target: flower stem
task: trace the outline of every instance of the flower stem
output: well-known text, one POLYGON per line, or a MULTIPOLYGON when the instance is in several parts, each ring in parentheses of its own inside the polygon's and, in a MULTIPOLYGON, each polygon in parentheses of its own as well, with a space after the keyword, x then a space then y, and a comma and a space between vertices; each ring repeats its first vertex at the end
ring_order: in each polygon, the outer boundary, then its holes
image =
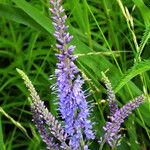
POLYGON ((114 146, 113 145, 112 150, 117 150, 116 146, 114 146))
POLYGON ((102 150, 104 145, 106 141, 105 139, 104 139, 100 146, 99 150, 102 150))

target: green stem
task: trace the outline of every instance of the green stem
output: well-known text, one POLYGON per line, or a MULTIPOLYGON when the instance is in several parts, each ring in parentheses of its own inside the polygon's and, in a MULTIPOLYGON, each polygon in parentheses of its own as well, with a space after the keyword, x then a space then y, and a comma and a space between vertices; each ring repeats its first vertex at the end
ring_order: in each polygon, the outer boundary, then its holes
POLYGON ((83 135, 80 141, 80 144, 81 148, 79 150, 85 149, 84 148, 85 143, 84 142, 83 135))
POLYGON ((106 141, 105 139, 104 139, 100 146, 99 150, 102 150, 104 145, 106 141))
POLYGON ((117 150, 117 148, 116 147, 112 147, 112 150, 117 150))
POLYGON ((3 150, 5 149, 5 147, 3 139, 2 124, 1 115, 0 113, 0 149, 3 150))

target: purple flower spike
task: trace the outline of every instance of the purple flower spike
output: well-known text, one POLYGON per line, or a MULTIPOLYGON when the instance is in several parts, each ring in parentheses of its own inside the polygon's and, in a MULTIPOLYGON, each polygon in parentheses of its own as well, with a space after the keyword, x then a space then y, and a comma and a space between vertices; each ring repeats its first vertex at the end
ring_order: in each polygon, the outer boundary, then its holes
POLYGON ((31 120, 35 123, 36 129, 37 127, 39 134, 40 132, 41 139, 42 137, 43 142, 45 142, 47 146, 47 149, 52 150, 58 149, 57 148, 58 145, 54 143, 53 139, 54 140, 48 132, 47 134, 46 126, 44 124, 43 120, 40 116, 40 115, 34 106, 33 105, 31 109, 32 115, 33 120, 31 120))
MULTIPOLYGON (((59 63, 57 63, 57 65, 58 69, 54 70, 57 77, 57 86, 56 90, 58 93, 59 105, 59 109, 60 113, 65 125, 65 132, 68 134, 69 138, 69 145, 73 150, 79 149, 79 148, 81 144, 80 142, 83 138, 83 133, 88 141, 89 138, 90 139, 94 139, 94 135, 92 131, 92 125, 90 121, 88 119, 89 115, 89 111, 87 103, 85 98, 84 93, 82 90, 82 84, 85 82, 81 78, 79 74, 79 70, 75 64, 76 57, 72 55, 73 52, 75 48, 75 46, 71 45, 70 47, 68 44, 73 38, 72 34, 71 36, 66 30, 69 28, 65 24, 67 17, 68 16, 61 14, 65 11, 64 10, 60 3, 61 1, 62 0, 57 0, 55 2, 54 0, 50 1, 50 3, 53 7, 53 8, 49 10, 55 15, 53 17, 52 15, 53 25, 56 31, 54 32, 54 36, 55 36, 58 42, 55 46, 60 50, 60 54, 56 54, 57 58, 59 59, 59 63)), ((88 146, 86 144, 85 149, 88 149, 88 146)))
POLYGON ((67 138, 67 135, 62 127, 62 126, 48 110, 44 104, 43 100, 42 102, 34 87, 32 83, 27 76, 22 70, 18 69, 17 68, 18 73, 22 76, 22 80, 23 79, 26 86, 30 92, 30 95, 32 99, 33 104, 31 109, 33 118, 33 120, 43 140, 46 144, 48 149, 54 149, 58 150, 58 146, 65 145, 67 144, 65 142, 67 138), (50 136, 55 138, 61 142, 61 145, 57 143, 53 143, 53 138, 50 138, 49 135, 50 133, 50 136))
POLYGON ((107 93, 108 97, 107 100, 109 104, 110 112, 110 116, 113 116, 114 114, 118 109, 118 104, 117 106, 115 95, 113 89, 112 91, 112 87, 111 84, 109 80, 103 72, 102 71, 102 76, 106 87, 107 89, 107 93))
POLYGON ((136 98, 135 99, 124 106, 119 110, 118 109, 112 117, 111 115, 111 122, 107 122, 105 127, 103 127, 103 128, 105 132, 104 139, 108 142, 111 147, 117 146, 121 143, 119 143, 119 138, 120 140, 121 135, 117 134, 119 133, 121 124, 123 123, 125 118, 129 116, 135 108, 139 107, 139 106, 144 100, 144 96, 142 95, 136 98))

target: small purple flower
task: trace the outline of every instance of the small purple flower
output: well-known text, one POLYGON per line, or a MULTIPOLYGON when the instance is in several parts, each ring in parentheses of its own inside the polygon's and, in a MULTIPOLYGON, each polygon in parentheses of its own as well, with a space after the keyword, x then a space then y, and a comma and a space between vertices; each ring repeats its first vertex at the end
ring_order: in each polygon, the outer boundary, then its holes
POLYGON ((105 132, 104 137, 104 139, 108 142, 111 147, 119 145, 120 143, 118 142, 121 136, 122 135, 118 134, 120 132, 120 128, 121 124, 125 121, 123 120, 130 115, 134 109, 136 109, 144 100, 144 96, 143 95, 136 98, 135 99, 124 106, 119 110, 116 111, 114 115, 110 117, 111 121, 110 122, 106 122, 106 126, 104 127, 103 128, 105 132))
POLYGON ((58 91, 59 106, 59 110, 61 114, 61 116, 64 121, 65 126, 65 130, 67 133, 69 137, 69 144, 72 149, 78 149, 80 146, 80 142, 83 138, 83 132, 85 135, 87 140, 90 139, 94 139, 94 135, 92 131, 92 125, 90 121, 88 119, 89 115, 89 111, 87 103, 85 98, 84 93, 82 90, 82 84, 85 82, 81 78, 79 74, 79 70, 75 64, 76 57, 72 55, 73 52, 75 48, 75 46, 71 45, 70 47, 68 44, 72 40, 73 36, 71 35, 66 31, 68 28, 65 24, 67 17, 66 15, 63 15, 64 10, 60 3, 62 1, 60 0, 56 0, 58 1, 51 0, 50 3, 53 7, 50 10, 54 16, 52 16, 53 23, 52 23, 56 31, 54 32, 54 36, 55 36, 58 42, 56 46, 60 51, 60 53, 56 55, 59 60, 57 64, 58 69, 54 70, 57 77, 57 86, 56 90, 58 91))
POLYGON ((41 139, 42 137, 43 142, 45 142, 47 146, 46 148, 50 150, 58 150, 58 144, 55 144, 54 142, 54 138, 49 134, 51 133, 48 133, 45 124, 44 126, 44 122, 43 120, 40 116, 40 115, 34 106, 31 107, 32 117, 33 119, 31 120, 35 123, 36 129, 37 127, 39 134, 40 132, 41 139))
POLYGON ((102 71, 102 76, 106 87, 107 89, 107 93, 108 97, 107 100, 109 104, 110 112, 110 116, 113 116, 114 114, 118 109, 118 104, 117 106, 115 95, 113 89, 112 91, 112 87, 111 84, 109 80, 103 72, 102 71))
POLYGON ((65 145, 65 142, 67 138, 67 135, 62 127, 62 126, 48 110, 45 106, 43 100, 42 102, 34 87, 32 83, 24 72, 19 69, 17 69, 18 73, 22 76, 22 80, 23 79, 26 86, 30 92, 30 95, 32 99, 33 103, 31 110, 32 110, 33 121, 34 121, 37 128, 43 140, 46 144, 49 150, 50 148, 54 148, 57 150, 58 146, 65 145), (52 137, 53 137, 60 141, 61 145, 57 143, 53 143, 53 139, 52 137), (46 127, 47 125, 47 129, 46 127), (51 139, 50 137, 51 136, 51 139))

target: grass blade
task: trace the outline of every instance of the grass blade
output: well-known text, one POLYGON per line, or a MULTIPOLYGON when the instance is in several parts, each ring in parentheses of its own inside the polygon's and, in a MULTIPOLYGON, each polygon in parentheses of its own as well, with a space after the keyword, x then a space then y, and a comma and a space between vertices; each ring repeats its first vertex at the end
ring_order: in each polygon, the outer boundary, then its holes
MULTIPOLYGON (((47 29, 46 31, 45 28, 39 24, 31 17, 21 9, 16 7, 5 4, 0 3, 0 17, 3 17, 7 19, 15 21, 15 22, 23 24, 33 28, 37 30, 38 31, 44 32, 47 33, 47 29)), ((47 17, 46 19, 48 19, 47 17)))
POLYGON ((41 26, 50 33, 52 33, 54 30, 51 23, 50 19, 45 16, 46 15, 41 14, 39 10, 34 7, 27 2, 23 0, 19 1, 21 0, 12 0, 17 6, 31 17, 34 21, 41 26))
POLYGON ((115 92, 117 92, 126 84, 133 78, 139 74, 140 74, 146 71, 150 70, 150 60, 145 60, 136 64, 130 69, 127 71, 127 72, 121 79, 117 84, 117 85, 114 89, 115 92))
POLYGON ((146 27, 149 26, 150 22, 150 9, 144 4, 143 0, 133 0, 135 4, 139 9, 144 20, 146 27))
POLYGON ((0 150, 4 150, 4 144, 3 139, 2 126, 1 117, 1 113, 0 115, 0 150))
POLYGON ((30 138, 26 130, 20 123, 16 121, 4 111, 2 107, 0 107, 0 113, 4 115, 6 117, 17 127, 30 139, 30 138))

